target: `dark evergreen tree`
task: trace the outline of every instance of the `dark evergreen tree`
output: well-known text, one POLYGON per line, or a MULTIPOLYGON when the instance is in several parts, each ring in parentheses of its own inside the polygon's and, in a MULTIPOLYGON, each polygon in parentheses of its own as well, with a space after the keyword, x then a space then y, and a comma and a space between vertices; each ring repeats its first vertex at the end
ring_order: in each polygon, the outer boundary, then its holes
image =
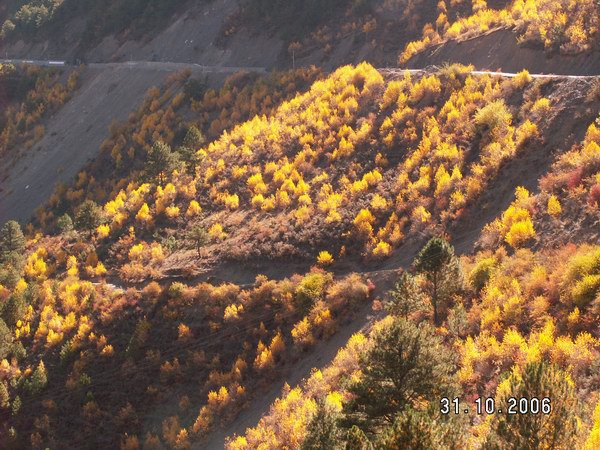
POLYGON ((407 272, 403 271, 400 275, 393 290, 389 292, 391 299, 386 305, 386 308, 389 313, 396 316, 407 318, 414 312, 420 309, 423 305, 424 297, 423 293, 414 276, 411 275, 407 272))
POLYGON ((4 320, 0 318, 0 360, 6 358, 9 353, 10 353, 13 340, 13 336, 11 331, 6 324, 4 320))
POLYGON ((0 231, 0 261, 4 262, 8 260, 11 254, 20 254, 24 251, 26 242, 20 225, 15 221, 7 221, 0 231))
POLYGON ((349 429, 347 433, 346 438, 345 450, 373 450, 373 446, 363 431, 355 425, 349 429))
POLYGON ((416 402, 440 398, 452 392, 453 385, 451 375, 455 366, 454 356, 450 349, 444 347, 429 324, 424 323, 418 326, 411 322, 402 318, 396 318, 392 323, 375 333, 370 349, 360 358, 362 377, 358 382, 350 386, 349 390, 354 396, 345 407, 346 416, 344 420, 346 425, 356 424, 369 430, 385 424, 392 425, 397 414, 416 402))
POLYGON ((21 293, 11 295, 5 304, 2 313, 2 318, 6 324, 10 327, 14 327, 18 320, 22 318, 26 311, 27 307, 25 296, 21 293))
POLYGON ((12 411, 13 415, 17 415, 20 410, 22 405, 22 400, 21 402, 20 396, 17 395, 14 399, 12 403, 12 411))
POLYGON ((209 236, 205 228, 200 225, 196 225, 188 232, 187 237, 190 242, 196 250, 199 260, 202 255, 202 249, 209 241, 209 236))
POLYGON ((148 154, 145 169, 146 177, 150 180, 162 185, 168 180, 171 174, 180 164, 180 157, 178 153, 173 151, 170 146, 163 142, 156 141, 148 154))
POLYGON ((93 201, 87 200, 81 204, 77 211, 75 224, 77 229, 87 233, 90 240, 92 237, 94 232, 98 226, 102 224, 103 216, 103 210, 93 201))
POLYGON ((183 141, 183 145, 177 149, 182 161, 185 165, 187 173, 191 175, 195 175, 197 165, 200 161, 198 153, 198 150, 205 144, 206 140, 204 136, 196 126, 193 126, 189 128, 183 141))
POLYGON ((10 258, 10 262, 7 261, 0 265, 0 284, 11 290, 16 286, 18 282, 21 278, 21 272, 20 268, 23 264, 24 258, 20 257, 17 261, 15 258, 10 258), (16 268, 14 264, 17 264, 16 268))
POLYGON ((184 86, 184 92, 186 96, 190 99, 198 101, 202 99, 206 91, 208 85, 206 79, 196 79, 192 78, 187 81, 184 86))
POLYGON ((433 308, 434 325, 439 326, 440 324, 439 311, 442 306, 446 306, 449 299, 459 290, 462 285, 462 274, 459 261, 455 255, 453 247, 443 238, 437 237, 431 239, 420 252, 415 259, 414 265, 417 271, 425 275, 428 281, 428 289, 433 308))
POLYGON ((62 233, 66 233, 72 231, 73 229, 73 221, 69 215, 68 214, 64 214, 59 218, 57 222, 57 226, 58 230, 62 233))
POLYGON ((186 147, 191 148, 195 150, 199 150, 201 146, 205 144, 206 140, 204 136, 200 130, 193 124, 188 130, 182 144, 186 147))
POLYGON ((543 362, 538 362, 527 365, 521 376, 512 375, 510 381, 510 389, 505 398, 500 399, 504 407, 508 406, 508 399, 512 397, 516 399, 550 399, 551 413, 545 414, 542 409, 539 413, 497 414, 492 425, 492 429, 484 446, 485 450, 516 450, 525 449, 529 450, 548 449, 567 449, 574 448, 575 436, 577 432, 577 421, 576 414, 578 403, 574 387, 567 374, 556 366, 543 362))
POLYGON ((387 428, 379 437, 375 446, 379 449, 396 450, 428 450, 432 449, 441 450, 455 450, 466 448, 463 429, 457 420, 447 420, 436 411, 419 411, 409 408, 398 415, 393 425, 387 428))
POLYGON ((462 302, 457 302, 453 308, 449 311, 447 322, 447 327, 450 333, 456 337, 464 338, 468 334, 469 324, 468 319, 467 312, 462 302))
POLYGON ((5 409, 9 407, 10 405, 9 401, 10 399, 8 388, 5 382, 3 381, 1 382, 0 383, 0 409, 5 409))
POLYGON ((339 430, 337 424, 337 419, 336 415, 327 405, 322 399, 317 400, 317 411, 309 423, 308 428, 307 435, 301 447, 301 450, 331 450, 338 448, 340 441, 339 430))
POLYGON ((27 387, 30 393, 34 395, 40 392, 47 384, 47 373, 43 361, 41 361, 36 368, 33 373, 27 387))

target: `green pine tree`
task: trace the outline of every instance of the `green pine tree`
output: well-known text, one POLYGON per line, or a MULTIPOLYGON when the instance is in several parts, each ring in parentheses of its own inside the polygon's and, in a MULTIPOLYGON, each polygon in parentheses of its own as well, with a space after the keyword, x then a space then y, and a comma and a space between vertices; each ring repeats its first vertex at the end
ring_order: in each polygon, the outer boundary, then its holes
POLYGON ((445 420, 437 411, 419 411, 409 408, 398 415, 393 425, 384 430, 377 439, 376 448, 392 450, 428 450, 432 449, 441 450, 450 450, 467 448, 464 438, 464 430, 456 419, 445 420))
POLYGON ((0 231, 0 261, 4 262, 8 260, 11 254, 21 254, 25 248, 26 241, 19 223, 15 221, 7 221, 0 231))
POLYGON ((434 324, 439 327, 440 323, 439 311, 441 307, 447 306, 448 300, 459 290, 462 285, 462 273, 458 259, 455 255, 453 247, 443 238, 435 237, 430 240, 420 252, 415 259, 414 266, 418 272, 424 274, 428 282, 428 288, 429 294, 433 308, 434 324))
POLYGON ((487 450, 494 450, 525 449, 529 450, 548 449, 572 449, 577 431, 577 423, 576 412, 578 408, 578 402, 574 387, 567 374, 556 366, 543 362, 538 362, 527 365, 521 376, 511 375, 510 382, 510 389, 504 398, 498 400, 504 405, 508 406, 508 399, 512 397, 516 399, 550 399, 551 412, 547 415, 543 412, 522 414, 499 414, 495 416, 491 431, 483 448, 487 450))
POLYGON ((73 229, 73 221, 69 215, 68 214, 64 214, 59 218, 57 222, 57 226, 58 230, 62 233, 66 233, 72 231, 73 229))
POLYGON ((14 399, 12 403, 12 411, 13 415, 17 415, 18 414, 20 410, 22 405, 22 400, 21 402, 20 396, 17 395, 14 399))
POLYGON ((24 295, 21 293, 11 295, 4 306, 4 308, 2 311, 2 317, 5 323, 10 327, 14 327, 18 320, 22 318, 26 311, 27 306, 24 295))
POLYGON ((86 232, 88 236, 90 240, 97 227, 102 224, 103 218, 103 210, 93 201, 87 200, 81 204, 77 211, 75 225, 78 230, 86 232))
POLYGON ((180 157, 178 153, 173 151, 169 145, 161 141, 156 141, 152 147, 148 155, 145 167, 145 173, 147 178, 159 184, 163 185, 169 178, 171 174, 180 164, 180 157))
POLYGON ((8 388, 5 382, 0 382, 0 409, 7 409, 10 405, 10 401, 9 403, 10 398, 8 388))
POLYGON ((190 175, 195 175, 197 167, 200 161, 198 150, 207 142, 204 136, 196 126, 190 126, 183 141, 183 145, 177 150, 186 168, 186 172, 190 175))
POLYGON ((396 316, 407 318, 413 313, 417 311, 423 306, 424 296, 422 291, 415 278, 407 272, 403 271, 400 275, 393 290, 389 292, 391 299, 386 305, 386 308, 389 313, 396 316))
POLYGON ((5 358, 10 353, 13 340, 13 336, 11 331, 2 318, 0 318, 0 360, 5 358))
POLYGON ((348 430, 346 435, 346 439, 345 450, 373 450, 373 446, 363 431, 355 425, 348 430))
POLYGON ((47 373, 43 361, 41 361, 36 368, 33 373, 29 381, 28 388, 30 392, 34 395, 40 392, 47 384, 47 373))
POLYGON ((347 425, 356 424, 370 430, 386 424, 391 425, 394 421, 397 414, 415 403, 426 399, 441 398, 449 394, 453 390, 452 375, 455 365, 454 356, 449 348, 444 347, 439 337, 435 335, 431 326, 426 323, 417 326, 412 322, 402 318, 396 318, 392 323, 377 332, 372 338, 373 342, 369 350, 360 358, 361 379, 349 387, 349 391, 354 395, 345 407, 346 416, 344 420, 347 425))
POLYGON ((198 258, 200 259, 202 255, 202 249, 209 241, 209 237, 208 233, 204 227, 200 225, 196 225, 188 232, 187 237, 190 242, 197 251, 198 258))
POLYGON ((333 450, 338 447, 340 441, 339 430, 337 426, 337 420, 336 416, 322 399, 317 400, 317 411, 309 423, 307 435, 301 447, 301 450, 333 450))

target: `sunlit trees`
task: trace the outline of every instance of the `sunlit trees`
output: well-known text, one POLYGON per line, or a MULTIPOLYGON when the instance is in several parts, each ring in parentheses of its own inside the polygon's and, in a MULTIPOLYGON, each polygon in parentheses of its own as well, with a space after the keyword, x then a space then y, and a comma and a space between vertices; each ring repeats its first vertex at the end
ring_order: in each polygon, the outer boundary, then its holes
POLYGON ((552 195, 548 200, 547 207, 547 211, 551 216, 556 217, 560 216, 562 209, 560 202, 556 196, 552 195))
MULTIPOLYGON (((68 77, 62 76, 62 72, 55 69, 30 66, 15 66, 4 63, 0 68, 0 89, 7 91, 7 97, 4 104, 3 110, 0 114, 0 155, 4 158, 8 156, 14 157, 18 151, 31 149, 35 143, 41 139, 45 132, 44 126, 41 122, 44 117, 54 113, 68 100, 71 94, 78 86, 77 80, 80 75, 80 70, 73 70, 68 77), (13 83, 15 78, 20 79, 18 84, 13 83)), ((8 20, 5 25, 12 24, 8 20)))
POLYGON ((585 442, 584 446, 584 450, 592 450, 600 446, 600 402, 598 402, 594 410, 592 420, 592 428, 585 442))
MULTIPOLYGON (((532 216, 530 210, 533 199, 525 188, 519 187, 516 190, 516 200, 503 212, 502 216, 486 226, 483 231, 485 235, 489 235, 492 240, 502 239, 513 248, 517 249, 524 246, 529 241, 537 235, 534 226, 532 216)), ((552 202, 553 213, 557 214, 557 207, 561 205, 552 202)))
POLYGON ((597 32, 597 23, 598 5, 592 1, 588 0, 577 2, 557 2, 553 0, 525 1, 508 2, 498 10, 486 7, 486 0, 473 0, 473 15, 463 16, 459 14, 454 22, 447 23, 444 8, 437 24, 437 29, 433 30, 430 26, 426 26, 422 39, 408 44, 400 57, 400 62, 405 63, 418 52, 449 39, 458 39, 482 35, 491 29, 501 27, 514 30, 522 43, 533 42, 539 44, 549 51, 558 51, 568 54, 577 54, 588 50, 594 45, 594 38, 597 32))
POLYGON ((330 265, 333 264, 334 260, 333 256, 327 251, 323 251, 321 252, 320 252, 317 258, 317 263, 321 266, 325 267, 330 265))
POLYGON ((584 248, 579 253, 575 255, 566 263, 563 277, 564 301, 576 306, 584 310, 588 308, 595 300, 596 296, 600 290, 600 248, 596 247, 588 248, 584 248))
POLYGON ((444 239, 439 237, 431 239, 419 253, 415 259, 414 264, 417 271, 424 274, 428 281, 429 286, 428 291, 433 308, 433 319, 436 326, 440 324, 439 312, 440 308, 446 305, 448 301, 461 286, 462 282, 462 276, 459 262, 454 253, 453 247, 444 239))
MULTIPOLYGON (((522 214, 522 219, 518 219, 512 222, 505 236, 505 240, 512 248, 518 248, 524 245, 529 240, 535 236, 535 232, 532 220, 527 214, 522 214)), ((526 211, 522 209, 516 212, 517 215, 526 211)), ((508 211, 509 215, 512 211, 508 211)))
POLYGON ((331 275, 321 272, 314 272, 306 275, 302 280, 298 286, 295 293, 295 302, 298 308, 302 311, 308 311, 324 293, 327 286, 331 281, 331 275))

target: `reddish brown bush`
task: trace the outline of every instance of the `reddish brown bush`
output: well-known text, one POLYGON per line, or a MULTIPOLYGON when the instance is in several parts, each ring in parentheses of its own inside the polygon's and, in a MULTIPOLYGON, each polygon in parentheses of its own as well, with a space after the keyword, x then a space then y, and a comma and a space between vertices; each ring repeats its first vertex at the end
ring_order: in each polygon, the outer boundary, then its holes
POLYGON ((594 207, 600 207, 600 184, 596 184, 591 188, 588 200, 589 204, 594 207))
POLYGON ((583 176, 583 168, 577 168, 568 174, 567 185, 569 189, 573 189, 581 184, 583 176))

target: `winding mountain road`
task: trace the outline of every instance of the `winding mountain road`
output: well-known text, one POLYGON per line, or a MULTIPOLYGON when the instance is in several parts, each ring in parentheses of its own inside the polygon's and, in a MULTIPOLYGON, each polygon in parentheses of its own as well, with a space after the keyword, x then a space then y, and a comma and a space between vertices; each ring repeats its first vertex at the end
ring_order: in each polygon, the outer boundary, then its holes
MULTIPOLYGON (((221 66, 211 66, 192 63, 153 61, 128 61, 124 62, 95 62, 86 64, 87 67, 95 69, 107 69, 124 68, 163 71, 169 72, 188 69, 194 72, 216 73, 231 74, 243 71, 259 73, 266 73, 269 71, 264 67, 242 66, 237 67, 221 66)), ((72 65, 63 60, 34 60, 12 59, 0 59, 0 64, 32 65, 46 67, 65 67, 72 65)), ((398 75, 407 72, 415 74, 424 73, 434 73, 440 68, 433 66, 431 68, 421 69, 409 69, 390 67, 378 68, 378 71, 383 74, 398 75)), ((529 74, 533 79, 589 79, 600 78, 600 75, 571 75, 549 74, 529 74)), ((508 78, 515 78, 519 73, 475 70, 470 72, 473 75, 487 75, 508 78)))
MULTIPOLYGON (((261 73, 267 73, 267 69, 263 67, 238 67, 216 66, 209 66, 192 63, 169 62, 149 61, 128 61, 124 62, 97 62, 84 64, 91 69, 111 69, 122 68, 152 70, 167 72, 171 72, 188 69, 197 72, 232 74, 242 71, 261 73)), ((33 65, 43 67, 68 67, 73 65, 63 60, 33 60, 11 59, 0 59, 0 64, 29 65, 33 65)))

